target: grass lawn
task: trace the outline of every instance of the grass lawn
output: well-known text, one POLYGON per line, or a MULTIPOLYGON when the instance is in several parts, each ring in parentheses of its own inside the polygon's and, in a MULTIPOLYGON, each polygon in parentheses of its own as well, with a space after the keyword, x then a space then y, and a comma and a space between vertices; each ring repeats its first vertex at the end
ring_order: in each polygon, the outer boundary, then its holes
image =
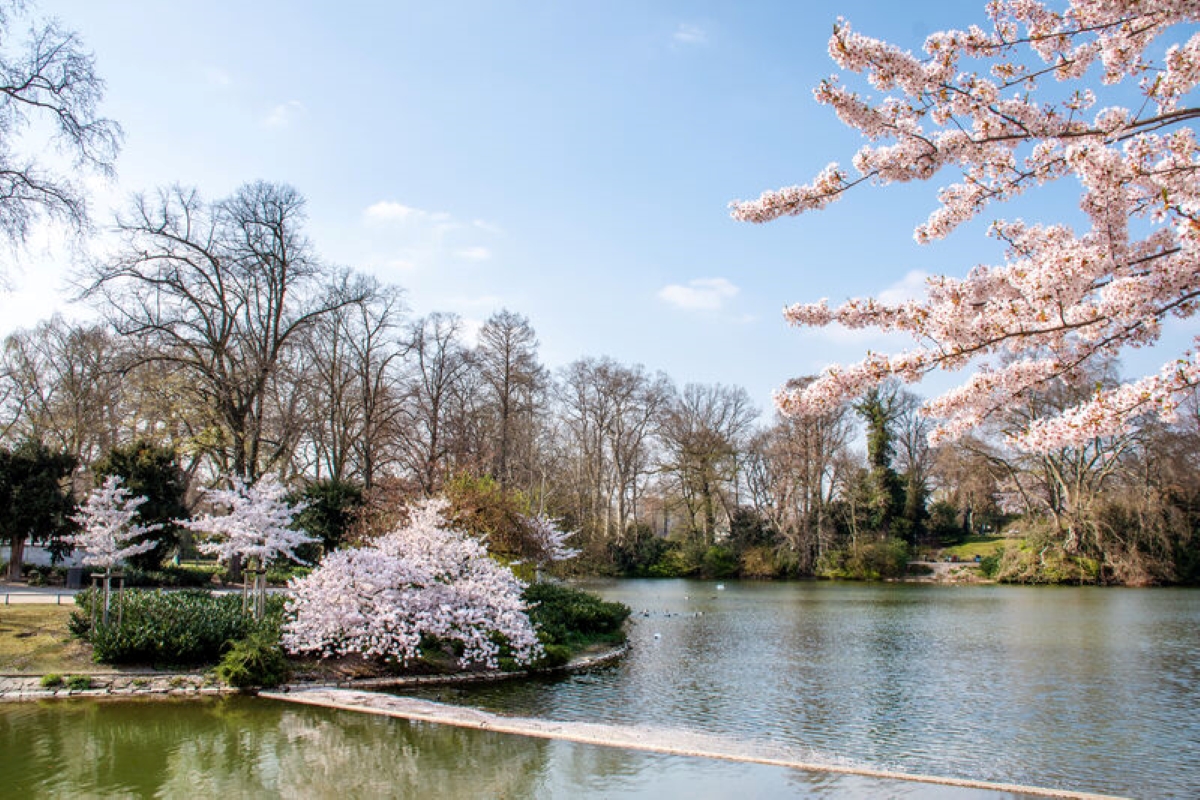
POLYGON ((71 637, 67 625, 72 606, 31 605, 0 605, 0 673, 44 674, 48 673, 73 674, 94 671, 101 668, 92 661, 90 647, 71 637))
POLYGON ((956 556, 961 561, 971 561, 977 556, 985 557, 991 555, 996 551, 1003 548, 1007 539, 1003 536, 988 536, 970 537, 967 542, 952 547, 942 548, 939 552, 939 557, 951 557, 956 556))

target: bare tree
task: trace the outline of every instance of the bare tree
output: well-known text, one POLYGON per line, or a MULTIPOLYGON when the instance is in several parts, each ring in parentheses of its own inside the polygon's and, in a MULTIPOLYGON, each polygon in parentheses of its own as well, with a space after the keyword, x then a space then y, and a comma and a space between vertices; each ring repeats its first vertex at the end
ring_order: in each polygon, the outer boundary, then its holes
POLYGON ((104 82, 97 76, 93 57, 85 51, 77 35, 52 21, 31 20, 29 37, 13 46, 9 30, 23 14, 24 4, 18 0, 0 1, 0 40, 5 45, 0 51, 0 231, 12 242, 23 243, 33 222, 41 216, 61 219, 82 230, 87 224, 87 205, 78 186, 68 177, 50 171, 37 158, 21 153, 45 151, 45 147, 17 148, 24 133, 32 126, 52 128, 52 147, 70 156, 76 168, 111 175, 122 132, 116 123, 97 114, 97 107, 103 95, 104 82))
POLYGON ((84 294, 98 303, 117 331, 139 342, 139 363, 153 363, 185 373, 190 380, 181 388, 195 396, 195 406, 209 410, 218 428, 204 444, 220 473, 239 475, 250 481, 287 458, 294 432, 269 432, 273 380, 292 354, 302 333, 324 315, 355 300, 352 296, 332 299, 321 291, 327 270, 314 255, 303 233, 304 200, 291 186, 260 182, 244 185, 230 199, 206 204, 195 191, 177 187, 161 191, 153 198, 137 197, 130 210, 116 221, 123 241, 112 259, 94 263, 84 294))
POLYGON ((316 322, 305 337, 304 344, 307 377, 302 381, 308 400, 307 438, 315 473, 339 481, 357 479, 369 490, 382 470, 395 459, 392 443, 400 410, 399 363, 408 346, 400 341, 400 324, 404 306, 400 289, 381 285, 375 278, 342 272, 329 290, 336 308, 316 322), (342 304, 340 298, 350 298, 350 302, 342 304))
POLYGON ((640 365, 626 366, 607 358, 576 360, 562 371, 556 392, 561 420, 560 439, 568 468, 559 481, 569 482, 574 516, 594 537, 611 538, 620 545, 630 525, 639 519, 639 504, 649 475, 656 469, 654 440, 675 390, 663 373, 651 375, 640 365))
POLYGON ((9 435, 15 439, 26 438, 44 442, 82 464, 91 463, 133 431, 137 418, 125 404, 125 394, 120 370, 123 354, 119 343, 101 326, 73 326, 57 315, 31 329, 12 333, 4 343, 3 389, 12 403, 9 435))
POLYGON ((688 384, 670 406, 662 431, 665 451, 662 469, 672 479, 686 511, 689 528, 708 546, 714 542, 719 524, 728 522, 731 511, 738 503, 740 459, 757 413, 744 388, 715 385, 688 384))
POLYGON ((538 341, 534 330, 526 317, 504 309, 492 315, 481 328, 475 354, 475 360, 487 391, 487 415, 490 419, 492 450, 490 460, 491 471, 502 487, 511 487, 519 474, 528 488, 531 476, 532 446, 535 431, 533 418, 540 387, 544 379, 544 371, 537 359, 538 341))
POLYGON ((462 460, 462 430, 472 395, 468 382, 471 370, 470 356, 461 338, 462 320, 454 315, 434 313, 412 324, 410 328, 408 372, 404 380, 404 397, 399 434, 401 451, 399 458, 427 495, 436 492, 455 463, 462 460))
POLYGON ((797 556, 801 571, 809 572, 817 561, 833 544, 836 528, 832 507, 838 489, 845 477, 840 474, 847 464, 848 446, 853 434, 850 407, 845 404, 829 412, 802 417, 778 417, 775 424, 755 436, 749 450, 746 468, 747 483, 755 509, 767 520, 782 540, 781 544, 797 556))

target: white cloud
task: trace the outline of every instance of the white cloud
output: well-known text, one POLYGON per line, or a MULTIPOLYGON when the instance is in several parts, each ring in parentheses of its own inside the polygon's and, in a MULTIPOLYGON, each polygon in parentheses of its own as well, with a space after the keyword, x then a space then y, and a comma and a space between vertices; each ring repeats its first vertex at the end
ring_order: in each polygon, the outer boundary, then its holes
POLYGON ((377 221, 404 221, 415 215, 424 213, 417 209, 393 201, 380 201, 370 206, 365 210, 364 215, 368 220, 377 221))
POLYGON ((684 23, 681 23, 676 30, 672 37, 675 42, 686 45, 702 45, 707 44, 708 40, 706 31, 696 25, 684 23))
POLYGON ((279 128, 288 127, 306 112, 305 106, 297 100, 292 100, 275 106, 262 121, 265 126, 271 128, 279 128))
POLYGON ((368 221, 377 222, 425 222, 442 224, 451 223, 451 215, 445 212, 433 212, 409 206, 393 201, 379 201, 366 208, 363 214, 368 221))
POLYGON ((930 277, 929 273, 923 270, 911 270, 901 280, 880 292, 877 297, 880 302, 890 305, 894 305, 923 297, 926 290, 926 281, 930 277))
POLYGON ((680 308, 690 310, 719 310, 727 301, 738 294, 739 288, 725 278, 703 278, 689 281, 687 285, 673 284, 663 287, 658 293, 658 297, 665 302, 680 308))
POLYGON ((487 247, 479 246, 472 246, 455 251, 455 255, 462 259, 473 261, 482 261, 491 258, 491 252, 487 247))

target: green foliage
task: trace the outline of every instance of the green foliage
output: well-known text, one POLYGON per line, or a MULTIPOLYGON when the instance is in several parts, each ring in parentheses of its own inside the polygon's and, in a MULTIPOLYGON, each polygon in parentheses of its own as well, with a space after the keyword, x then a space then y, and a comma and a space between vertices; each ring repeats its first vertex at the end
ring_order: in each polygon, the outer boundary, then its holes
POLYGON ((899 538, 889 537, 877 541, 861 544, 856 550, 852 548, 826 553, 818 567, 818 573, 823 577, 856 580, 876 580, 901 577, 906 573, 909 556, 908 544, 899 538))
POLYGON ((64 682, 64 679, 62 675, 55 673, 50 673, 42 676, 40 683, 41 687, 49 689, 56 688, 62 686, 64 682))
MULTIPOLYGON (((296 525, 311 535, 318 537, 324 552, 332 551, 341 545, 358 512, 364 505, 363 488, 357 483, 328 479, 314 482, 307 486, 302 493, 291 501, 306 503, 306 508, 296 517, 296 525)), ((301 556, 305 561, 313 560, 308 553, 302 552, 301 556)))
MULTIPOLYGON (((256 629, 256 623, 244 610, 241 594, 216 595, 198 590, 169 591, 129 589, 114 597, 108 625, 100 624, 101 610, 92 606, 103 602, 102 596, 89 589, 75 596, 79 610, 73 613, 69 626, 72 633, 92 643, 95 660, 105 663, 186 666, 215 663, 229 642, 244 638, 256 629), (91 627, 93 616, 96 620, 95 629, 91 627)), ((267 620, 278 619, 282 612, 283 598, 272 595, 267 598, 267 620)))
POLYGON ((565 645, 574 649, 598 642, 619 642, 624 640, 623 625, 631 611, 624 604, 607 602, 589 593, 559 584, 537 583, 526 588, 523 597, 529 609, 529 616, 538 632, 543 645, 565 645))
POLYGON ((999 556, 993 577, 1002 582, 1032 584, 1070 584, 1097 583, 1100 578, 1100 563, 1094 559, 1066 553, 1058 543, 1044 543, 1039 536, 1034 536, 1018 545, 1008 544, 999 556))
POLYGON ((224 574, 224 567, 218 567, 216 571, 203 568, 165 565, 156 569, 148 570, 131 567, 124 569, 125 587, 203 588, 212 584, 214 575, 224 574))
POLYGON ((739 564, 737 555, 730 548, 720 545, 713 545, 704 552, 701 571, 704 577, 717 578, 733 577, 738 574, 739 564))
POLYGON ((71 532, 73 526, 69 517, 74 508, 68 488, 68 480, 76 464, 75 459, 66 453, 52 451, 39 441, 26 440, 13 449, 0 448, 0 538, 12 545, 14 555, 27 538, 35 542, 55 542, 71 532))
POLYGON ((532 538, 525 518, 531 509, 529 500, 523 493, 505 488, 490 476, 476 476, 463 472, 446 481, 443 491, 450 503, 450 516, 455 523, 474 536, 485 537, 489 551, 508 559, 527 560, 540 558, 541 548, 532 538))
POLYGON ((959 521, 959 510, 954 504, 944 500, 939 500, 929 506, 929 516, 928 527, 931 537, 943 545, 951 545, 959 543, 964 540, 968 532, 959 521))
POLYGON ((254 687, 269 688, 277 686, 287 681, 291 674, 291 666, 280 645, 278 628, 274 626, 261 626, 242 639, 235 641, 221 659, 216 668, 216 676, 226 684, 241 689, 254 687))
POLYGON ((84 691, 92 688, 92 680, 90 676, 84 675, 75 675, 66 679, 66 685, 68 689, 75 691, 84 691))
POLYGON ((132 444, 115 448, 92 467, 97 483, 109 476, 119 476, 133 497, 142 496, 148 498, 138 509, 138 518, 141 524, 161 523, 164 527, 148 534, 148 538, 156 542, 156 546, 145 553, 135 555, 128 560, 131 565, 148 572, 158 569, 171 550, 179 545, 181 528, 173 521, 188 517, 188 510, 184 502, 187 486, 186 476, 178 465, 175 451, 146 441, 139 441, 132 444))
POLYGON ((981 574, 985 577, 993 580, 999 572, 1001 559, 1003 548, 997 548, 993 553, 981 557, 978 563, 981 574))

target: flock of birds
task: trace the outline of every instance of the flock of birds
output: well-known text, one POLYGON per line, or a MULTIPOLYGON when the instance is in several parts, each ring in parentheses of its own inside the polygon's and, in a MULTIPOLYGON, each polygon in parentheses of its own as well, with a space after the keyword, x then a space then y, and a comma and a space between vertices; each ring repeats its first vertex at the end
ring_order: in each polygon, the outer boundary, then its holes
MULTIPOLYGON (((689 616, 694 618, 703 617, 704 611, 696 611, 690 614, 686 615, 680 612, 664 611, 661 615, 669 618, 677 616, 689 616)), ((652 616, 652 612, 648 609, 643 609, 640 615, 644 618, 648 618, 652 616)), ((722 582, 716 585, 716 591, 721 591, 725 590, 725 586, 722 582)), ((657 632, 653 634, 653 639, 661 639, 661 633, 657 632)), ((711 595, 708 599, 716 599, 717 595, 711 595)), ((684 600, 690 600, 690 595, 685 595, 684 600)))

